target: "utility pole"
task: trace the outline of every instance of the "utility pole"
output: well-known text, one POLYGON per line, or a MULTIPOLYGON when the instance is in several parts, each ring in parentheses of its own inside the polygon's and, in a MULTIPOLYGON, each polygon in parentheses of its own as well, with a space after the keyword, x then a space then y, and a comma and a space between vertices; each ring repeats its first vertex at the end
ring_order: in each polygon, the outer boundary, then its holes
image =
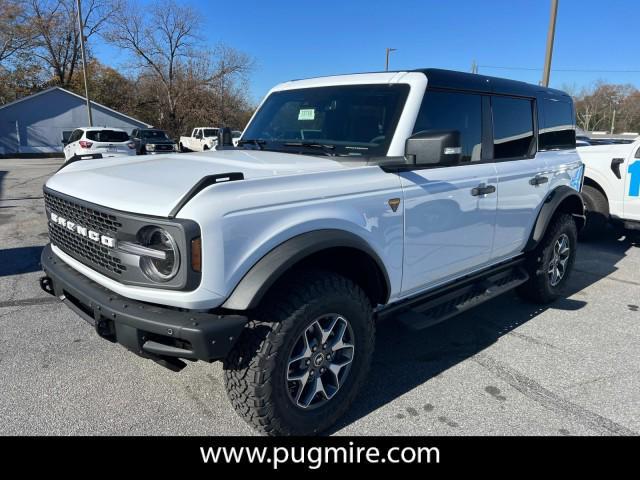
POLYGON ((93 122, 90 98, 89 95, 89 89, 87 67, 85 48, 84 28, 83 25, 81 9, 81 0, 77 0, 77 6, 78 22, 81 53, 83 69, 84 84, 85 88, 86 103, 88 116, 89 126, 93 126, 93 122))
POLYGON ((397 50, 396 48, 386 48, 386 56, 385 71, 388 71, 389 67, 389 59, 390 53, 397 50))
POLYGON ((614 107, 612 114, 611 131, 612 136, 614 134, 615 126, 616 113, 616 109, 614 107))
POLYGON ((478 73, 478 66, 475 60, 473 60, 471 68, 471 73, 476 74, 478 73))
POLYGON ((558 0, 551 0, 551 11, 549 27, 548 31, 546 49, 544 69, 542 83, 543 86, 548 87, 549 83, 550 73, 552 58, 557 14, 558 0))

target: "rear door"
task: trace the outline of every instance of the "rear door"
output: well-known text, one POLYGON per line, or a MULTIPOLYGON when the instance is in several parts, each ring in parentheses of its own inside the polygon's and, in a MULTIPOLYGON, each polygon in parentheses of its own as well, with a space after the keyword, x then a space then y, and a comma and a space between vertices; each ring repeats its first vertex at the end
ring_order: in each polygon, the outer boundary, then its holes
POLYGON ((538 155, 535 133, 535 111, 536 105, 534 99, 493 95, 491 99, 492 124, 493 128, 492 157, 495 162, 499 188, 494 246, 492 255, 495 261, 515 255, 522 250, 528 239, 539 210, 548 192, 549 186, 549 177, 543 157, 538 155))
POLYGON ((483 149, 483 116, 488 106, 488 99, 478 94, 449 91, 427 90, 414 129, 414 133, 427 130, 456 130, 460 132, 462 148, 460 165, 412 170, 400 173, 405 205, 405 244, 403 270, 402 293, 408 295, 434 286, 482 267, 489 262, 493 244, 498 193, 495 168, 492 162, 485 159, 483 149), (477 187, 494 187, 494 191, 486 194, 478 194, 477 187))

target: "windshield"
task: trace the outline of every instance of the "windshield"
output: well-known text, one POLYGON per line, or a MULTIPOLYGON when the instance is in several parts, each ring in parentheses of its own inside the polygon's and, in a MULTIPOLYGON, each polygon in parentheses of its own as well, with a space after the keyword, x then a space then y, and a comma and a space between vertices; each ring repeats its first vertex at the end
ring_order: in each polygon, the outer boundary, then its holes
POLYGON ((205 137, 216 137, 218 134, 218 129, 204 129, 202 130, 204 138, 205 137))
POLYGON ((141 138, 150 139, 160 139, 164 140, 169 139, 167 135, 164 131, 160 130, 145 130, 141 131, 141 138))
POLYGON ((319 145, 330 147, 333 154, 340 155, 385 155, 392 138, 409 90, 409 85, 391 84, 381 85, 359 85, 335 86, 289 90, 272 93, 266 100, 244 133, 243 139, 265 141, 265 149, 279 148, 289 143, 319 145))
POLYGON ((86 131, 86 139, 99 142, 124 142, 129 140, 129 136, 125 131, 103 130, 97 131, 86 131))

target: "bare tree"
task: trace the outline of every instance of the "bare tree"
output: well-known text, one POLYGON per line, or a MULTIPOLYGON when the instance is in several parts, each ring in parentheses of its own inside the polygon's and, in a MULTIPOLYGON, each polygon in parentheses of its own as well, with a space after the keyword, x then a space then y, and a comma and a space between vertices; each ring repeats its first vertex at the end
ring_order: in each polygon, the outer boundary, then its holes
POLYGON ((178 126, 178 92, 177 79, 182 66, 192 53, 197 37, 197 31, 199 27, 199 17, 192 7, 177 4, 172 0, 163 0, 151 5, 151 11, 142 12, 141 7, 136 3, 129 1, 126 9, 111 26, 106 38, 118 47, 131 53, 135 60, 135 66, 158 80, 161 87, 168 117, 167 122, 170 129, 175 130, 178 126))
POLYGON ((24 9, 23 2, 16 0, 0 0, 0 70, 6 69, 5 64, 9 59, 13 57, 18 53, 25 50, 29 46, 31 39, 31 31, 24 18, 24 9))
POLYGON ((155 105, 155 118, 148 121, 165 128, 175 135, 192 125, 194 121, 225 122, 225 112, 243 102, 230 102, 233 97, 246 98, 246 92, 240 86, 253 64, 252 60, 244 54, 224 45, 209 48, 202 44, 200 38, 200 17, 194 9, 188 6, 176 4, 175 0, 159 0, 146 6, 143 14, 140 6, 130 0, 127 7, 112 25, 105 37, 112 43, 132 55, 131 67, 137 71, 139 99, 139 105, 155 105))
MULTIPOLYGON (((80 60, 80 39, 77 18, 76 0, 23 0, 27 5, 27 11, 34 34, 33 54, 49 68, 57 84, 67 87, 73 77, 80 60)), ((119 10, 121 5, 119 0, 82 0, 82 8, 85 40, 99 33, 105 25, 119 10)))

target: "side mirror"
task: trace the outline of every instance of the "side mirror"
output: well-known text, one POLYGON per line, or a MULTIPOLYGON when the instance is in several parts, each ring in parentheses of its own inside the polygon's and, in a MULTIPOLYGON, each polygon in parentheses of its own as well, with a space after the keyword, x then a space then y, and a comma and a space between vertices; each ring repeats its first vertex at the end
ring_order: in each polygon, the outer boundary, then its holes
POLYGON ((228 147, 232 147, 233 145, 232 138, 231 129, 227 127, 223 127, 218 130, 217 141, 217 149, 228 147))
POLYGON ((460 139, 460 132, 456 130, 447 131, 439 130, 428 130, 419 132, 408 138, 405 144, 405 159, 407 164, 412 165, 457 165, 460 161, 462 150, 460 139))

